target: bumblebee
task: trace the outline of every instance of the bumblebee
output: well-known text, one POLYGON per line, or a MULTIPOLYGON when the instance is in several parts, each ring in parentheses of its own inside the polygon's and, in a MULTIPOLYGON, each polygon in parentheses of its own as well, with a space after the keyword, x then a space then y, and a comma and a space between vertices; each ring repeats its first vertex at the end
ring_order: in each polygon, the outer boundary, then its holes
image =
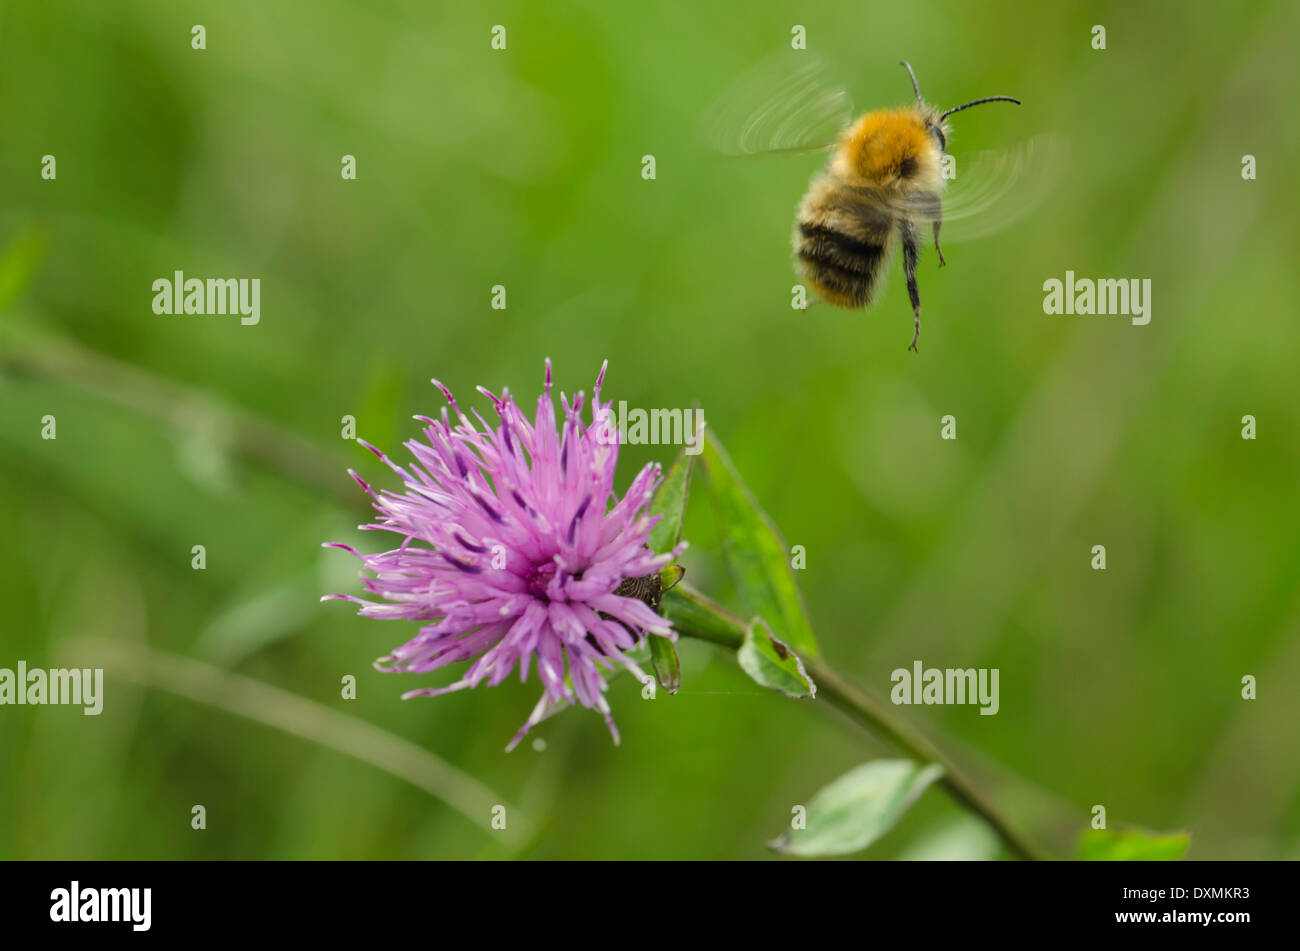
POLYGON ((844 131, 825 169, 814 178, 798 209, 794 246, 803 280, 820 298, 838 307, 858 309, 870 305, 880 272, 892 245, 901 245, 907 289, 914 314, 914 333, 909 349, 916 350, 919 338, 921 305, 916 277, 920 224, 930 220, 941 267, 946 264, 939 241, 942 214, 941 193, 945 185, 941 165, 949 131, 946 117, 976 105, 996 101, 1021 102, 1010 96, 988 96, 942 112, 923 102, 912 66, 905 62, 917 99, 912 106, 868 112, 844 131))
MULTIPOLYGON (((797 210, 793 244, 797 270, 806 286, 821 300, 844 309, 862 309, 871 304, 881 286, 883 267, 896 247, 901 247, 904 273, 915 322, 909 350, 916 350, 920 332, 920 298, 916 275, 922 231, 929 223, 941 267, 946 263, 938 237, 946 215, 943 199, 950 115, 989 102, 1021 103, 1012 96, 986 96, 943 111, 923 101, 915 74, 908 62, 901 62, 911 79, 915 102, 905 106, 872 111, 853 119, 848 95, 825 79, 822 65, 812 58, 774 83, 766 76, 771 66, 763 63, 760 74, 743 77, 713 108, 705 119, 714 148, 734 155, 831 149, 825 167, 815 175, 797 210), (754 97, 765 86, 771 87, 764 96, 754 97)), ((1012 186, 1026 165, 1035 164, 1040 172, 1052 163, 1041 163, 1042 139, 1015 153, 983 153, 959 177, 973 180, 956 205, 956 218, 988 215, 984 234, 1011 220, 1010 209, 1023 210, 1031 204, 1026 195, 1012 196, 1012 186)))

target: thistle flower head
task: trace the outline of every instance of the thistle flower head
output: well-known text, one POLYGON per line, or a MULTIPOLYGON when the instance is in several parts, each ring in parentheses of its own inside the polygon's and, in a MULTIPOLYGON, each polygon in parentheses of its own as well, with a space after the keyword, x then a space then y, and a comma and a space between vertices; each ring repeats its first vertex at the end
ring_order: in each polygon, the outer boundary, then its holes
POLYGON ((656 555, 646 545, 657 518, 645 512, 661 476, 657 464, 643 468, 620 499, 613 488, 619 441, 608 404, 599 400, 607 362, 594 386, 589 425, 583 423, 584 393, 560 397, 564 418, 558 429, 548 359, 544 387, 531 423, 505 389, 499 397, 480 387, 499 419, 495 428, 474 411, 477 424, 468 418, 446 387, 434 380, 449 404, 438 419, 422 417, 424 439, 405 443, 414 461, 405 468, 360 439, 404 481, 404 492, 376 491, 352 473, 372 499, 379 518, 361 528, 392 533, 402 539, 395 549, 366 555, 334 542, 363 561, 363 584, 377 600, 330 594, 360 604, 360 615, 422 622, 418 635, 375 663, 384 672, 426 673, 462 661, 472 661, 461 677, 445 687, 412 689, 402 697, 434 696, 486 684, 495 686, 516 670, 525 682, 534 661, 544 694, 507 749, 513 748, 551 709, 566 701, 599 710, 618 742, 601 671, 621 664, 643 681, 646 676, 626 653, 648 632, 675 637, 668 623, 641 600, 614 593, 623 580, 653 574, 672 561, 682 548, 656 555))

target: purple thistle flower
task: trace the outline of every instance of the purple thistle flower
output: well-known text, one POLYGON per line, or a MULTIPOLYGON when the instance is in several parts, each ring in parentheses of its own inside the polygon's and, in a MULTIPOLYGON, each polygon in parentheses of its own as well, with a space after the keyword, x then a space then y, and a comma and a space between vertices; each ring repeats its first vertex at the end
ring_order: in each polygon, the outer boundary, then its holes
POLYGON ((360 439, 404 480, 406 492, 374 491, 353 472, 349 472, 373 499, 380 518, 360 528, 391 532, 403 538, 397 549, 364 555, 343 544, 327 543, 355 554, 372 577, 361 576, 366 589, 383 600, 369 601, 347 595, 326 595, 360 603, 360 616, 426 621, 414 638, 374 664, 382 672, 426 673, 460 661, 473 660, 461 678, 444 687, 410 690, 402 697, 431 696, 503 681, 516 667, 525 682, 533 659, 544 690, 540 701, 506 749, 512 749, 536 723, 564 701, 599 710, 617 743, 619 739, 604 692, 603 668, 621 664, 642 681, 647 677, 627 654, 648 632, 676 638, 669 624, 643 601, 614 593, 623 580, 657 573, 686 546, 658 555, 647 548, 648 535, 659 517, 644 514, 661 477, 658 464, 642 468, 621 500, 612 491, 619 442, 609 409, 599 398, 607 361, 594 386, 590 426, 582 423, 583 393, 561 401, 565 417, 558 437, 549 358, 534 420, 531 424, 505 389, 499 397, 480 387, 500 418, 495 430, 475 411, 481 429, 467 418, 447 388, 434 379, 456 419, 444 407, 440 420, 423 417, 425 441, 406 442, 415 463, 406 469, 360 439))

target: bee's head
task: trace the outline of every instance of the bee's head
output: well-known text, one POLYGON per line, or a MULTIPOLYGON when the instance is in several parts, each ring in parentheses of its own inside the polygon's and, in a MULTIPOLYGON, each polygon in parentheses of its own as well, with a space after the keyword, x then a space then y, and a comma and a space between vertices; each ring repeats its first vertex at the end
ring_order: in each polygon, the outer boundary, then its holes
POLYGON ((935 140, 941 150, 946 152, 947 132, 946 118, 950 115, 976 105, 996 101, 1006 101, 1021 104, 1019 100, 1009 96, 994 96, 981 98, 942 112, 925 105, 920 94, 918 81, 908 61, 900 61, 907 71, 911 79, 918 108, 924 111, 926 129, 935 140))

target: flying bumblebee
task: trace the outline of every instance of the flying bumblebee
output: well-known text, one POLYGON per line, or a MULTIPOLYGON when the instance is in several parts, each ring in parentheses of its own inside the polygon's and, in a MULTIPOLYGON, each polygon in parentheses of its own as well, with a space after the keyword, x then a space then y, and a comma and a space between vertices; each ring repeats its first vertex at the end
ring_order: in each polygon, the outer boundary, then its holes
POLYGON ((1016 152, 983 153, 956 177, 965 188, 958 202, 945 208, 942 197, 952 163, 945 169, 951 115, 977 105, 994 102, 1021 103, 1012 96, 986 96, 943 111, 924 102, 913 68, 904 60, 916 100, 907 106, 870 111, 853 121, 848 94, 828 81, 821 63, 810 57, 795 70, 785 70, 773 84, 771 64, 764 64, 727 92, 705 120, 715 148, 731 154, 832 150, 824 169, 815 174, 797 210, 793 242, 797 268, 805 285, 829 305, 860 310, 872 302, 882 282, 883 266, 895 247, 901 245, 904 273, 915 322, 909 350, 918 349, 921 305, 916 277, 922 228, 929 222, 941 267, 946 263, 939 240, 941 223, 961 218, 986 217, 982 233, 996 229, 1032 203, 1010 193, 1023 168, 1042 156, 1045 140, 1036 140, 1016 152), (776 87, 762 95, 764 85, 776 87))

